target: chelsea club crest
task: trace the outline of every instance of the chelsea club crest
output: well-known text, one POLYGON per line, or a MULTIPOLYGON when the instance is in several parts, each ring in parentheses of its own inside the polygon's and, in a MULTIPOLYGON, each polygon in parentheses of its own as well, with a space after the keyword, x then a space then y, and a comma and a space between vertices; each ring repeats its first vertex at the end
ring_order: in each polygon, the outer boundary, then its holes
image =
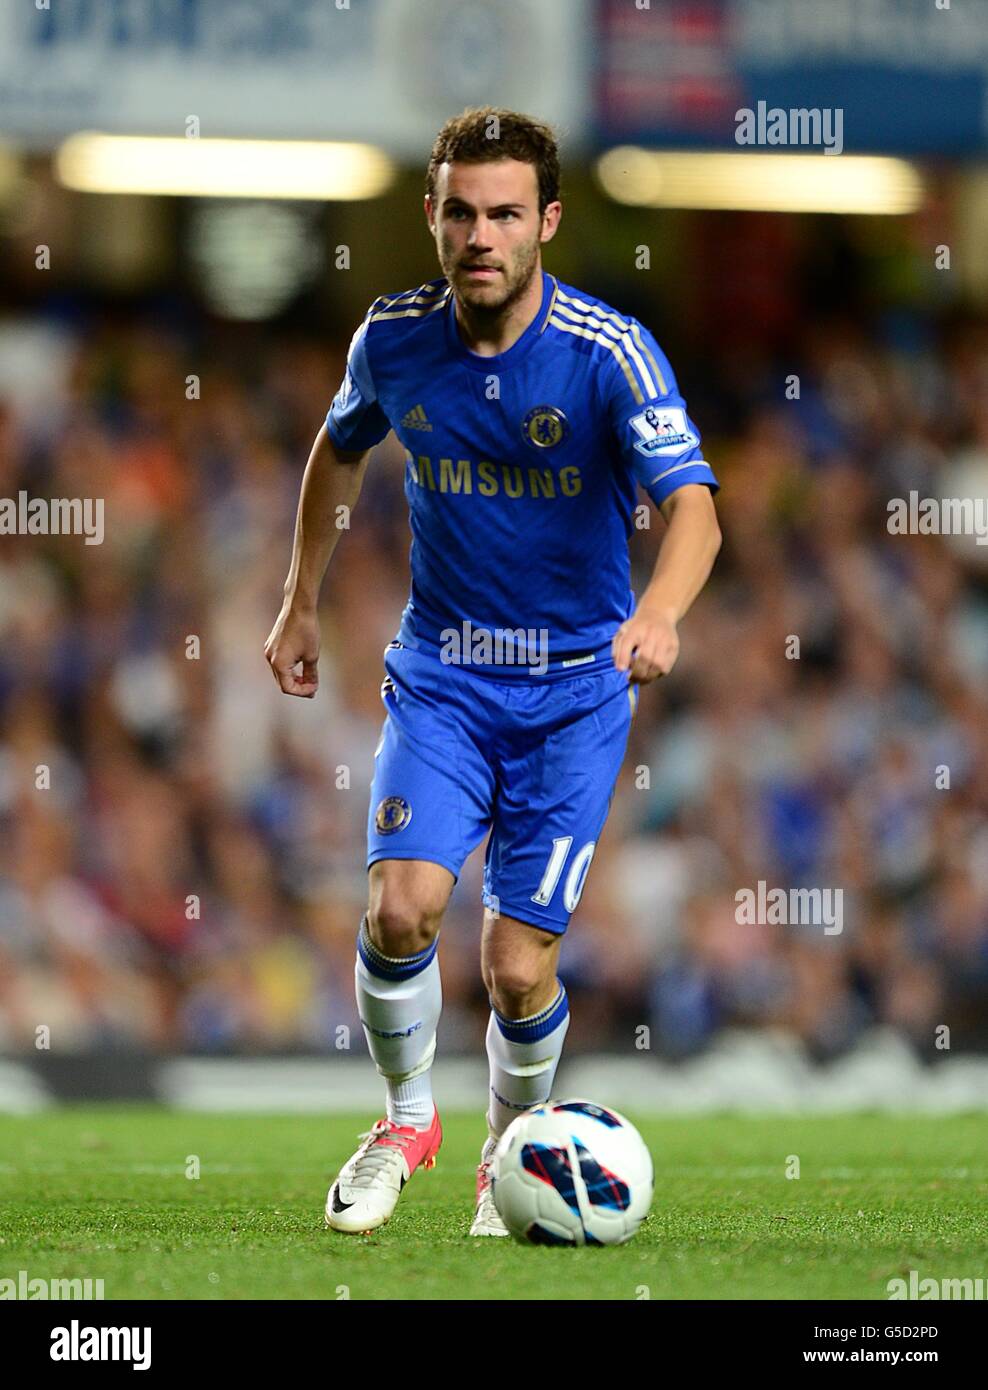
POLYGON ((378 833, 383 834, 388 834, 396 832, 407 826, 411 819, 412 811, 408 802, 401 797, 391 796, 381 801, 376 810, 375 817, 375 826, 378 833))
POLYGON ((527 442, 541 449, 551 448, 560 443, 568 433, 569 427, 565 415, 558 407, 547 405, 540 405, 529 411, 522 422, 522 433, 527 442))

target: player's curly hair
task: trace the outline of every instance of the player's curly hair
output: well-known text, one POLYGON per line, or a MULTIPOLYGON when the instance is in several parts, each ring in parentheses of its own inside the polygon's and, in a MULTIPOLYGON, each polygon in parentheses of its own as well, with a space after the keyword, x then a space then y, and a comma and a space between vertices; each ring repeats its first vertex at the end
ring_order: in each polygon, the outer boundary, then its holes
POLYGON ((537 175, 540 215, 548 204, 558 199, 560 192, 560 168, 557 137, 552 127, 521 113, 501 108, 486 106, 466 110, 446 122, 436 136, 426 175, 426 191, 434 199, 436 175, 439 167, 445 162, 460 161, 468 163, 492 162, 501 159, 510 158, 535 165, 537 175))

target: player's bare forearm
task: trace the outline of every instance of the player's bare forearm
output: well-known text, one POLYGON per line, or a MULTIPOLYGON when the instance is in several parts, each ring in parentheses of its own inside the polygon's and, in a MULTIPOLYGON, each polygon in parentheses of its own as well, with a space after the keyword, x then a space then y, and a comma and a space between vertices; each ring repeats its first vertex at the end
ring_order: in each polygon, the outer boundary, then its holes
POLYGON ((692 484, 675 491, 660 507, 669 527, 659 549, 652 576, 639 602, 637 611, 644 609, 665 614, 676 624, 683 618, 706 583, 721 545, 721 535, 710 488, 701 484, 692 484))
POLYGON ((367 453, 346 453, 335 448, 324 424, 316 437, 302 480, 291 562, 286 582, 284 604, 265 645, 265 655, 283 693, 312 699, 318 687, 319 632, 317 606, 322 580, 342 530, 338 524, 341 507, 352 508, 358 499, 367 463, 367 453), (301 676, 294 669, 301 663, 301 676))
POLYGON ((358 499, 368 458, 368 453, 343 453, 334 446, 324 424, 317 435, 302 480, 291 563, 285 586, 286 601, 300 609, 315 609, 321 584, 341 532, 338 522, 340 507, 352 508, 358 499))
POLYGON ((616 668, 628 671, 631 681, 645 683, 670 673, 679 654, 679 640, 677 627, 706 583, 722 541, 711 492, 704 484, 689 484, 672 493, 660 507, 668 526, 649 582, 633 614, 616 632, 612 649, 616 668))

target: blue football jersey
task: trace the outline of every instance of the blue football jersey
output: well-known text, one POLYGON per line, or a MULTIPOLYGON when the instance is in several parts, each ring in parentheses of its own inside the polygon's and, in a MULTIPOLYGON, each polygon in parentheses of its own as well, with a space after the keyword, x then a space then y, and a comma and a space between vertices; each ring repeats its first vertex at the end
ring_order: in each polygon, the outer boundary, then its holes
POLYGON ((459 333, 452 290, 445 278, 375 301, 351 340, 344 379, 327 415, 327 431, 340 449, 364 450, 380 442, 392 427, 406 451, 405 482, 412 534, 411 593, 398 636, 407 647, 440 646, 449 629, 536 630, 546 633, 551 659, 603 651, 634 607, 628 548, 638 483, 658 505, 685 483, 719 487, 667 360, 652 335, 636 320, 544 272, 541 310, 517 341, 502 354, 484 357, 466 348, 459 333))

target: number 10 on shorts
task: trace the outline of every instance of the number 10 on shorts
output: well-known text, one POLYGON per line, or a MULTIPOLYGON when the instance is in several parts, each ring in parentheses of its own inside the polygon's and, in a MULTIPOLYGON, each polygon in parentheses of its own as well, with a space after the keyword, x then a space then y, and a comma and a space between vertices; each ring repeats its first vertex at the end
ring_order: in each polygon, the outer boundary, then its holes
MULTIPOLYGON (((553 848, 537 892, 532 897, 532 901, 542 906, 547 906, 552 898, 573 842, 573 836, 554 838, 553 848)), ((564 904, 568 913, 574 912, 580 900, 586 877, 595 849, 595 841, 591 840, 582 847, 571 864, 564 886, 564 904)))

